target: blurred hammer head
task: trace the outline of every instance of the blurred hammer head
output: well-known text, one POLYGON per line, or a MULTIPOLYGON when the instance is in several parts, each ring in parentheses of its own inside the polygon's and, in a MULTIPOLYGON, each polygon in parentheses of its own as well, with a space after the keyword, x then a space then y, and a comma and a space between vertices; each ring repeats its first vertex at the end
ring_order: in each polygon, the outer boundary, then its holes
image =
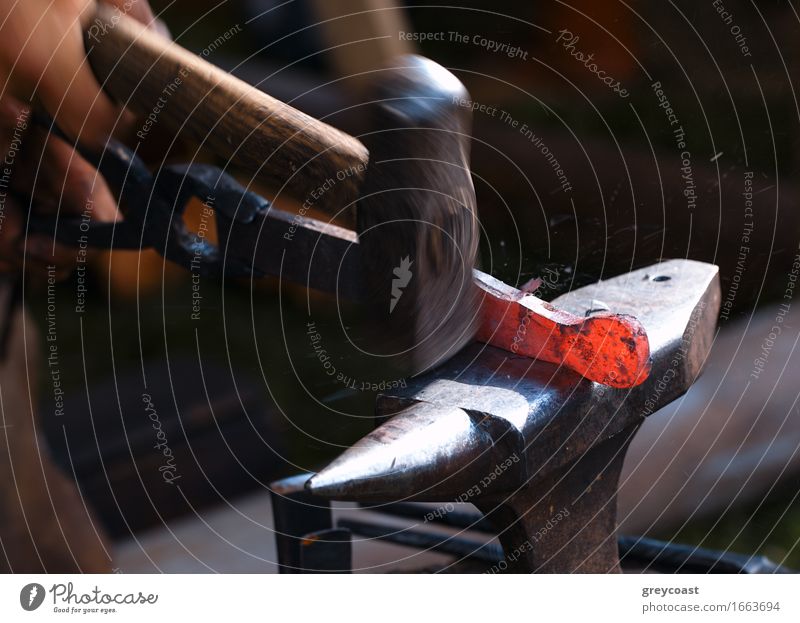
POLYGON ((361 138, 370 152, 369 166, 357 208, 359 244, 364 293, 369 304, 371 327, 378 332, 365 351, 410 374, 422 372, 449 358, 474 337, 477 327, 478 297, 471 276, 477 253, 479 232, 477 223, 475 195, 469 168, 470 111, 458 104, 469 96, 460 81, 440 65, 419 56, 403 56, 391 67, 375 75, 369 93, 372 132, 361 138))

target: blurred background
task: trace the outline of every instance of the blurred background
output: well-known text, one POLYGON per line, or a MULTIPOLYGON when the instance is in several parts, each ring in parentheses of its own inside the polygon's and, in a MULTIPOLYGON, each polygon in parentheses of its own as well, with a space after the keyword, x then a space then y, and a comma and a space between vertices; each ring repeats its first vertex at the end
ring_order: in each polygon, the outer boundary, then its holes
MULTIPOLYGON (((685 398, 650 417, 631 448, 619 498, 623 531, 736 552, 763 553, 790 567, 800 568, 798 359, 799 310, 787 292, 800 241, 797 86, 800 18, 791 2, 630 2, 470 0, 446 9, 409 1, 371 15, 349 15, 348 2, 245 0, 177 2, 150 1, 176 41, 283 101, 356 135, 367 130, 355 102, 365 75, 391 53, 419 52, 446 66, 465 83, 475 104, 472 161, 482 229, 482 269, 516 286, 542 276, 544 298, 671 257, 715 262, 721 269, 723 305, 720 328, 705 374, 685 398), (778 313, 786 313, 781 335, 766 344, 778 313)), ((306 292, 267 281, 202 282, 201 315, 192 321, 192 276, 154 254, 113 250, 93 260, 87 279, 85 310, 76 313, 76 280, 57 285, 55 296, 65 418, 54 418, 55 399, 46 366, 47 341, 41 340, 40 416, 53 452, 119 548, 118 570, 204 570, 198 559, 215 569, 268 570, 268 553, 247 556, 252 544, 212 530, 226 508, 248 517, 253 540, 271 541, 263 489, 271 479, 320 466, 370 429, 375 392, 350 389, 326 377, 306 338, 306 292), (151 422, 142 416, 142 392, 152 397, 179 467, 182 490, 164 486, 152 446, 151 422)), ((48 291, 27 289, 25 304, 44 334, 47 328, 48 291)), ((166 138, 155 132, 140 147, 151 164, 160 163, 166 138)), ((168 162, 195 158, 195 147, 179 139, 169 146, 168 162)), ((338 323, 335 306, 314 319, 321 334, 338 323)), ((352 376, 370 374, 348 362, 338 362, 352 376)), ((198 159, 215 162, 214 154, 201 152, 198 159)), ((188 218, 198 224, 200 203, 188 218)))

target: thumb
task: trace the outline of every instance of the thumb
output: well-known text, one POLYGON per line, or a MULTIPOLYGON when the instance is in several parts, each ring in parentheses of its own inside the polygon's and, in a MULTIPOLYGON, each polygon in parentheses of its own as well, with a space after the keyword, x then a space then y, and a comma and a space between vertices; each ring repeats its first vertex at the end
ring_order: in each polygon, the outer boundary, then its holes
MULTIPOLYGON (((90 2, 80 14, 67 24, 60 39, 52 37, 58 33, 42 33, 46 41, 58 41, 57 46, 41 71, 38 93, 45 108, 57 121, 60 127, 72 138, 91 148, 100 149, 114 129, 123 120, 122 110, 106 95, 92 72, 84 47, 83 29, 93 19, 95 4, 90 2)), ((114 0, 106 3, 117 7, 120 12, 154 27, 158 24, 147 2, 140 0, 114 0)), ((43 23, 44 29, 54 22, 43 23)))

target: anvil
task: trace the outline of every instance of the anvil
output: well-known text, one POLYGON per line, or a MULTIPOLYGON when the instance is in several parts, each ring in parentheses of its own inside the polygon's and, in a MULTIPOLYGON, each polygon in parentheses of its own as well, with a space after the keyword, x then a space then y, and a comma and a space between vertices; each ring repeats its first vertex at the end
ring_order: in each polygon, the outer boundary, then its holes
POLYGON ((604 308, 633 315, 643 324, 650 341, 652 368, 646 381, 630 389, 616 389, 593 382, 565 368, 474 342, 439 368, 413 380, 403 390, 378 396, 377 411, 379 426, 306 483, 307 491, 317 497, 366 503, 386 503, 410 500, 434 502, 473 502, 497 527, 509 570, 545 572, 619 572, 616 527, 616 489, 627 446, 646 417, 687 391, 699 374, 713 342, 720 301, 718 270, 714 265, 687 260, 671 260, 569 292, 553 301, 558 307, 584 317, 604 308))

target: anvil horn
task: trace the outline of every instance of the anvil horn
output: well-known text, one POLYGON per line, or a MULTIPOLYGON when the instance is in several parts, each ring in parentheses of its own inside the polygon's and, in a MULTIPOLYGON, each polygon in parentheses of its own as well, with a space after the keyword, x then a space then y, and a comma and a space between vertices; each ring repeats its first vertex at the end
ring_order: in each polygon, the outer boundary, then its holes
POLYGON ((474 485, 475 474, 492 472, 505 451, 495 444, 489 431, 465 411, 454 407, 446 407, 419 402, 404 409, 359 441, 306 483, 306 489, 316 495, 336 500, 383 501, 407 498, 435 500, 455 499, 474 485))

